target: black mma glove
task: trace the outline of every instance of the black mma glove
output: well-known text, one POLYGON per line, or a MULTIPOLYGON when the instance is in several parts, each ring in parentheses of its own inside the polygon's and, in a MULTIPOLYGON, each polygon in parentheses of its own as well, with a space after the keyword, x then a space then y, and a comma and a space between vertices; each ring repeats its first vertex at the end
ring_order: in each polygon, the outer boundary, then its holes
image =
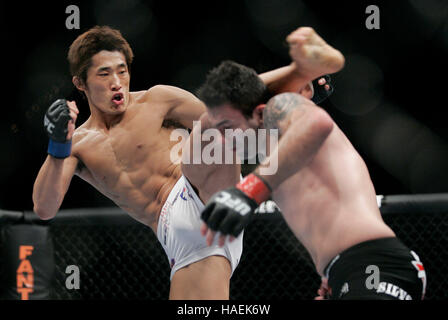
POLYGON ((319 104, 325 100, 333 93, 334 89, 334 88, 331 84, 331 79, 329 75, 324 75, 326 76, 320 77, 312 81, 312 83, 314 91, 313 97, 311 99, 315 104, 319 104), (318 81, 323 78, 327 81, 324 85, 319 85, 318 81), (328 84, 329 86, 329 90, 326 90, 325 85, 328 84))
POLYGON ((67 135, 68 131, 68 123, 71 119, 70 114, 70 110, 65 99, 58 99, 50 106, 45 115, 44 120, 44 124, 47 134, 49 137, 49 143, 47 152, 54 157, 60 159, 65 158, 69 156, 71 152, 71 140, 66 140, 67 135))
POLYGON ((221 191, 212 196, 202 212, 201 218, 211 230, 219 232, 224 235, 230 235, 237 237, 250 222, 255 211, 259 204, 269 198, 271 191, 268 185, 259 177, 254 174, 250 174, 243 179, 236 187, 232 187, 221 191))

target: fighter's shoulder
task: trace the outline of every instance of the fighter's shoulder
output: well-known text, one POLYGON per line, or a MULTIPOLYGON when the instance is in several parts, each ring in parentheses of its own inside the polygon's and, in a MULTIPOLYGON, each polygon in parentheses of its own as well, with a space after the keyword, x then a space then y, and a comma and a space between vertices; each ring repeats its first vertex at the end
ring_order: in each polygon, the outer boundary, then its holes
POLYGON ((97 137, 100 135, 100 132, 92 128, 88 125, 88 122, 87 122, 76 128, 72 137, 72 152, 76 153, 76 154, 80 152, 83 148, 83 146, 90 145, 91 145, 90 142, 94 141, 98 141, 97 137))
POLYGON ((74 146, 80 143, 88 134, 88 130, 84 127, 80 126, 81 127, 76 128, 73 134, 72 139, 72 145, 74 146))
POLYGON ((180 88, 174 86, 158 84, 146 90, 135 93, 137 99, 143 102, 150 102, 154 101, 159 102, 166 102, 168 103, 172 101, 188 95, 190 94, 188 92, 180 88))
POLYGON ((304 97, 299 94, 291 92, 287 92, 278 94, 271 98, 267 103, 263 111, 263 124, 266 129, 276 128, 280 129, 281 123, 289 119, 293 116, 300 115, 309 110, 310 105, 304 97))

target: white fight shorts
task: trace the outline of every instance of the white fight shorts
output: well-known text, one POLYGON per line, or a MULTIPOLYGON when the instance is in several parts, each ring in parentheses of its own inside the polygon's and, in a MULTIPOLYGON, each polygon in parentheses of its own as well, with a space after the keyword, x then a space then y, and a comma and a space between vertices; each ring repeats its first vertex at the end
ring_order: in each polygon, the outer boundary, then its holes
POLYGON ((243 231, 232 243, 227 240, 223 247, 218 247, 216 236, 214 242, 211 246, 207 246, 205 237, 201 235, 200 228, 202 221, 200 217, 204 205, 185 176, 182 175, 171 191, 160 213, 157 231, 157 236, 164 249, 170 263, 171 269, 170 280, 177 270, 210 256, 217 255, 226 257, 230 262, 233 274, 241 258, 243 243, 243 231))

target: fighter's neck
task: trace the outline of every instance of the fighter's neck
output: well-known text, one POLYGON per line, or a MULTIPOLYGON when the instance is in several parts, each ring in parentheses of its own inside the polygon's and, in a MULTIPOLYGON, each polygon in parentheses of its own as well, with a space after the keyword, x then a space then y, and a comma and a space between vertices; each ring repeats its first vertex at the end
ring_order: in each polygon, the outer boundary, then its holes
POLYGON ((93 106, 89 104, 90 112, 91 113, 90 118, 90 124, 95 127, 101 129, 103 129, 107 131, 118 124, 122 121, 126 112, 129 112, 127 111, 122 112, 124 113, 116 114, 108 114, 101 111, 94 106, 93 106))
POLYGON ((91 125, 97 128, 106 130, 107 131, 114 127, 122 121, 128 111, 129 106, 132 104, 132 96, 131 91, 126 99, 127 106, 124 112, 117 114, 109 114, 102 111, 89 101, 90 117, 91 125))

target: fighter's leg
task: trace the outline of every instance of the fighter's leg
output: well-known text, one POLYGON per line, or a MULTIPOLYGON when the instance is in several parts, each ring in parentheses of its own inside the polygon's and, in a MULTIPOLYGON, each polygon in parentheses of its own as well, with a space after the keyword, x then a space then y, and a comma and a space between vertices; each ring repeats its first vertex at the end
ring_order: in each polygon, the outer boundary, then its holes
MULTIPOLYGON (((229 289, 232 270, 230 261, 226 257, 218 255, 212 255, 180 269, 175 273, 171 281, 170 294, 169 299, 196 299, 200 300, 207 299, 214 299, 218 300, 229 299, 229 289)), ((188 151, 184 150, 183 158, 181 166, 182 172, 189 182, 196 190, 201 200, 205 203, 211 195, 221 189, 235 184, 239 181, 240 171, 240 165, 212 164, 206 164, 201 157, 199 163, 194 161, 194 152, 200 151, 202 155, 203 149, 209 144, 204 142, 199 135, 203 134, 205 130, 210 128, 206 112, 193 129, 185 145, 188 151), (195 146, 196 142, 200 146, 195 146)))
POLYGON ((240 179, 241 167, 237 162, 235 157, 230 164, 226 164, 225 153, 234 151, 225 147, 221 141, 214 141, 213 138, 209 141, 201 136, 209 129, 216 130, 212 128, 208 118, 208 113, 204 113, 196 124, 185 144, 185 150, 183 151, 182 158, 181 168, 184 175, 192 185, 196 188, 203 203, 206 203, 213 194, 223 189, 235 185, 240 179), (218 161, 204 161, 203 157, 208 155, 203 153, 205 147, 209 147, 210 142, 214 144, 213 150, 221 148, 222 159, 212 159, 218 161))
POLYGON ((308 98, 313 100, 316 104, 320 103, 332 93, 333 89, 330 83, 328 74, 335 73, 343 68, 345 61, 344 56, 337 50, 329 45, 310 27, 301 27, 290 34, 286 39, 289 45, 290 49, 289 53, 293 62, 289 66, 281 68, 261 74, 260 76, 271 92, 277 94, 284 92, 297 92, 308 98))
POLYGON ((199 261, 178 270, 172 278, 169 297, 170 300, 229 300, 229 291, 231 272, 231 266, 229 260, 222 256, 211 256, 199 261))
POLYGON ((298 73, 311 81, 327 74, 331 74, 339 71, 344 67, 345 59, 340 51, 332 47, 328 44, 310 27, 301 27, 290 34, 286 39, 289 45, 290 49, 289 53, 296 66, 298 73))

